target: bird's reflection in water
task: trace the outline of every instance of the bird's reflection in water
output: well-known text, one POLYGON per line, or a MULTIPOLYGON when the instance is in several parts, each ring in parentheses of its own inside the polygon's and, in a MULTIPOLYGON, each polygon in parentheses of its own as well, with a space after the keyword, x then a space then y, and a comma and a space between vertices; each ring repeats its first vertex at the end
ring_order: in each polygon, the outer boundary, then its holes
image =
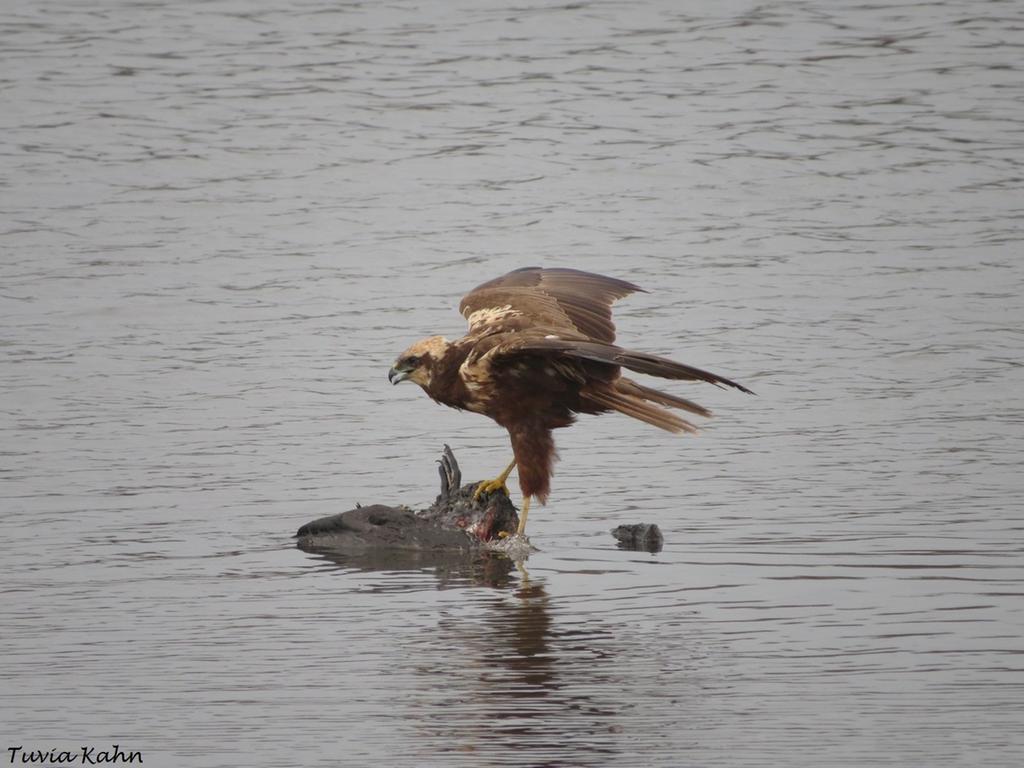
POLYGON ((431 574, 438 589, 467 589, 464 603, 438 610, 437 621, 422 638, 411 639, 393 671, 409 677, 409 706, 418 714, 414 726, 423 759, 447 753, 455 760, 471 758, 474 765, 505 764, 513 753, 524 764, 540 766, 583 766, 603 764, 619 752, 620 715, 629 705, 623 699, 624 680, 613 633, 603 628, 597 616, 582 622, 566 617, 569 626, 559 625, 559 611, 547 592, 544 578, 535 578, 503 556, 487 553, 445 555, 421 552, 369 552, 356 555, 320 551, 315 554, 345 569, 390 572, 371 590, 385 592, 423 590, 425 575, 431 574), (395 577, 397 571, 409 571, 410 581, 395 577))
MULTIPOLYGON (((441 642, 459 643, 465 668, 458 685, 433 702, 438 716, 427 721, 424 730, 434 744, 448 744, 450 750, 474 753, 480 765, 505 764, 512 753, 524 764, 540 766, 582 766, 604 764, 618 752, 620 704, 615 701, 618 684, 608 672, 614 659, 612 634, 596 626, 576 630, 559 626, 558 612, 546 590, 544 580, 522 576, 506 592, 483 601, 484 613, 475 618, 449 617, 438 626, 441 642), (461 722, 443 716, 455 706, 466 712, 461 722)), ((442 670, 426 668, 421 672, 430 677, 442 670)))

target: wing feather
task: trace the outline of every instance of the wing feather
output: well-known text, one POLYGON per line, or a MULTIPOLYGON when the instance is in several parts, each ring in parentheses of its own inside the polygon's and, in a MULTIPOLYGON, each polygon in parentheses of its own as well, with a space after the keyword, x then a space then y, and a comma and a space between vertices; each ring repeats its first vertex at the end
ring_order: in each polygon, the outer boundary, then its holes
POLYGON ((460 304, 460 311, 468 320, 471 334, 521 331, 543 328, 553 335, 568 334, 608 343, 615 340, 615 328, 611 318, 611 306, 613 301, 643 289, 626 281, 572 269, 528 267, 516 270, 479 286, 466 295, 460 304))
POLYGON ((510 336, 507 341, 492 348, 489 354, 493 357, 514 354, 532 353, 554 355, 603 363, 624 367, 637 372, 668 379, 704 381, 722 387, 728 386, 750 394, 751 390, 729 379, 710 372, 656 355, 630 350, 614 345, 589 340, 556 338, 549 334, 532 333, 510 336))

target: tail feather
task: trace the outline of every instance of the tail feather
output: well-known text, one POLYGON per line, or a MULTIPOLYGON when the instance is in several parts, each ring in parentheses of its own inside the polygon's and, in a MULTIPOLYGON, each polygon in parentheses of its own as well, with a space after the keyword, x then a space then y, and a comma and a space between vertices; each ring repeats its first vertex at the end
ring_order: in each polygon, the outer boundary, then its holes
POLYGON ((697 427, 691 423, 662 408, 635 395, 629 394, 618 389, 602 389, 601 390, 587 391, 585 395, 588 399, 602 406, 619 412, 670 432, 677 433, 697 433, 697 427))
POLYGON ((636 396, 665 406, 678 408, 706 418, 712 417, 712 412, 706 408, 690 400, 666 393, 647 387, 627 378, 621 378, 616 381, 616 389, 624 394, 636 396))

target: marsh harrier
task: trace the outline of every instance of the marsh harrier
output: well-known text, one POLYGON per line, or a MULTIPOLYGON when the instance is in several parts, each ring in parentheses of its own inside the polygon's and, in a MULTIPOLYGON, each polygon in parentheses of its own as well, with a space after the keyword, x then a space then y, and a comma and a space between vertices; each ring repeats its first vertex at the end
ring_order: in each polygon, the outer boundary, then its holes
POLYGON ((696 432, 695 425, 668 409, 676 409, 703 417, 712 416, 709 410, 687 399, 653 389, 621 375, 621 368, 668 379, 702 381, 750 392, 746 387, 716 374, 654 355, 617 347, 610 306, 616 300, 643 289, 622 280, 571 269, 522 268, 478 286, 463 298, 459 309, 470 325, 467 335, 453 342, 436 335, 417 342, 399 355, 388 375, 394 385, 407 379, 420 385, 433 400, 445 405, 486 415, 509 431, 514 459, 496 479, 479 484, 477 494, 507 489, 505 482, 516 467, 523 500, 518 533, 524 532, 531 497, 546 503, 556 452, 551 430, 572 425, 577 413, 594 414, 616 411, 673 433, 696 432))

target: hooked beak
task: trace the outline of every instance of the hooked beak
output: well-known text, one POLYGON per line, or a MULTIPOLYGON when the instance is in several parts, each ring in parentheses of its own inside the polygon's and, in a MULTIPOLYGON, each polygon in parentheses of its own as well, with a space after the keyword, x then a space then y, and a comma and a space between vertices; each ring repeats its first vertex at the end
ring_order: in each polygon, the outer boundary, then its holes
POLYGON ((388 373, 388 379, 394 386, 408 378, 411 372, 402 370, 392 367, 388 373))

